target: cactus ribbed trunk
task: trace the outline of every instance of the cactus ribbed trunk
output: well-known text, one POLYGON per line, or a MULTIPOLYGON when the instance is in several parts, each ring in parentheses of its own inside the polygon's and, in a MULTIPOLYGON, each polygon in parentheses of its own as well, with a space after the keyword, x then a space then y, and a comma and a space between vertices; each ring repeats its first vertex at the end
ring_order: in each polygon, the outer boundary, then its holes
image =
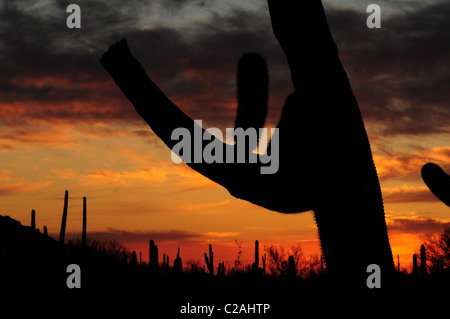
POLYGON ((68 199, 68 190, 66 190, 65 193, 64 201, 64 205, 62 219, 60 233, 59 242, 63 244, 65 239, 65 235, 67 218, 68 199))

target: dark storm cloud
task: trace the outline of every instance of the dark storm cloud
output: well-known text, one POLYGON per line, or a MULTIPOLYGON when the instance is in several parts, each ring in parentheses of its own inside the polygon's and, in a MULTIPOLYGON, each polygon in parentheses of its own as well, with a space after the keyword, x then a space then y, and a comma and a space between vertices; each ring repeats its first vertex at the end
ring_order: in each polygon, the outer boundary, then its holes
POLYGON ((382 127, 378 134, 389 136, 400 134, 420 134, 450 132, 450 102, 448 88, 450 81, 450 22, 450 2, 447 1, 400 15, 396 15, 382 21, 382 28, 371 30, 365 27, 365 16, 352 11, 332 11, 327 15, 348 73, 365 119, 372 124, 376 124, 382 127))
MULTIPOLYGON (((126 99, 115 86, 98 61, 110 44, 125 37, 133 53, 161 89, 193 118, 200 119, 219 126, 231 124, 234 118, 235 92, 234 79, 237 61, 244 52, 258 51, 268 60, 271 80, 271 106, 269 124, 276 124, 278 111, 291 88, 286 61, 271 32, 267 9, 265 5, 252 11, 235 6, 225 12, 215 12, 212 1, 140 1, 124 2, 115 0, 106 2, 92 1, 77 1, 82 9, 82 30, 69 30, 65 25, 67 1, 49 1, 47 9, 23 10, 35 3, 23 1, 5 2, 1 8, 0 51, 2 73, 0 77, 0 114, 4 125, 12 125, 29 120, 65 121, 70 123, 100 121, 142 123, 126 99), (148 9, 160 10, 161 17, 171 13, 173 19, 183 19, 181 12, 185 9, 208 8, 208 18, 180 29, 165 25, 142 28, 137 17, 148 9), (4 105, 13 103, 17 113, 4 105), (27 105, 35 105, 31 111, 27 105)), ((450 19, 450 3, 444 2, 399 16, 382 19, 382 29, 375 30, 367 29, 365 22, 367 13, 338 9, 327 10, 328 20, 359 103, 365 120, 377 135, 393 136, 397 134, 424 134, 450 131, 448 84, 450 80, 450 19)))

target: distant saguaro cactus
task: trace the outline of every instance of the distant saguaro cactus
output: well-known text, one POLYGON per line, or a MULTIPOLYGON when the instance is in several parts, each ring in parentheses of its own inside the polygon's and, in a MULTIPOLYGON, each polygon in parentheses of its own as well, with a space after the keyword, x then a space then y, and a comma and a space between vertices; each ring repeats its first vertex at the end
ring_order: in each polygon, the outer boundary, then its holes
POLYGON ((225 271, 224 262, 222 261, 223 262, 219 262, 218 267, 217 276, 223 276, 225 275, 225 271))
POLYGON ((82 232, 82 246, 85 247, 87 243, 87 235, 86 230, 87 232, 87 208, 86 197, 83 197, 83 213, 82 232))
POLYGON ((288 276, 296 276, 297 272, 296 267, 294 256, 290 255, 288 259, 288 270, 287 272, 288 276))
POLYGON ((182 260, 180 256, 180 248, 178 248, 177 256, 175 260, 174 259, 173 267, 173 271, 176 273, 182 273, 182 260))
POLYGON ((214 254, 212 250, 212 246, 213 245, 209 244, 209 259, 207 253, 204 253, 204 256, 205 262, 207 266, 209 272, 211 276, 214 276, 214 254))
POLYGON ((149 245, 149 264, 151 269, 155 270, 159 269, 159 264, 158 247, 159 246, 155 245, 153 240, 150 240, 149 245))
POLYGON ((137 255, 135 251, 133 251, 131 255, 131 259, 130 264, 134 267, 138 266, 137 265, 137 255))
POLYGON ((31 212, 31 227, 32 229, 36 229, 36 216, 35 216, 36 214, 34 208, 31 212))
POLYGON ((445 204, 450 207, 450 176, 444 172, 442 168, 437 165, 433 163, 427 163, 422 167, 421 172, 423 180, 433 194, 445 204))
POLYGON ((48 236, 48 233, 47 226, 44 225, 43 228, 43 234, 46 236, 48 236))
POLYGON ((426 275, 427 273, 427 263, 426 250, 424 245, 422 243, 420 251, 420 258, 421 262, 420 267, 421 271, 421 275, 426 275))
POLYGON ((66 190, 65 193, 64 201, 64 205, 62 219, 60 233, 59 242, 62 244, 64 244, 67 218, 68 199, 68 190, 66 190))
POLYGON ((252 265, 252 272, 255 274, 260 274, 259 265, 259 242, 257 239, 255 242, 255 246, 254 261, 252 265))

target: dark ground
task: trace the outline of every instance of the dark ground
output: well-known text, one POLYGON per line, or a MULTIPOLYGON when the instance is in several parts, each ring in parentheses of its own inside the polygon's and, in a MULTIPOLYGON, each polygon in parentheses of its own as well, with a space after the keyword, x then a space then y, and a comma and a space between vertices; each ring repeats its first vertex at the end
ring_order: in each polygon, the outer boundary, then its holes
POLYGON ((86 247, 60 244, 55 240, 8 217, 0 216, 0 291, 4 307, 9 300, 43 305, 72 305, 72 310, 95 309, 114 313, 124 311, 141 313, 150 318, 208 318, 206 314, 180 314, 181 306, 215 306, 216 310, 209 318, 258 318, 305 317, 308 310, 316 314, 330 313, 334 315, 355 313, 361 317, 397 312, 401 314, 423 311, 429 314, 435 310, 448 312, 450 273, 448 269, 428 276, 417 276, 398 274, 393 289, 365 289, 361 291, 353 291, 345 287, 345 278, 336 285, 325 274, 306 279, 295 277, 256 276, 248 273, 211 277, 207 273, 197 272, 177 273, 170 271, 156 273, 147 266, 138 266, 116 260, 96 250, 86 247), (270 309, 265 313, 224 313, 225 304, 233 304, 226 309, 234 310, 242 304, 270 304, 270 309), (65 283, 69 274, 65 271, 69 264, 78 264, 81 269, 81 289, 69 289, 65 283))

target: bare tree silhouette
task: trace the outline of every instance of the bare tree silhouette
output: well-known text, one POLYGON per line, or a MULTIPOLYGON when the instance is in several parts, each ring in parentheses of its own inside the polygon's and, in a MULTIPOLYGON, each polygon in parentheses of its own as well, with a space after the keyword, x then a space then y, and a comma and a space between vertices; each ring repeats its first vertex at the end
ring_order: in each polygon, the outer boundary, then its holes
POLYGON ((428 236, 423 240, 423 244, 427 252, 427 258, 429 261, 429 267, 428 267, 431 272, 435 272, 440 271, 450 266, 450 226, 446 226, 442 232, 438 235, 432 236, 428 236))
MULTIPOLYGON (((280 134, 280 167, 276 174, 260 174, 260 164, 225 164, 187 163, 190 167, 224 187, 234 196, 271 210, 283 213, 297 213, 313 210, 318 227, 322 250, 330 277, 342 280, 348 285, 365 287, 366 269, 369 264, 378 264, 381 268, 385 288, 394 269, 394 265, 386 225, 381 190, 370 147, 359 107, 339 58, 337 49, 328 26, 324 10, 320 0, 297 1, 293 0, 268 0, 273 31, 285 54, 290 68, 294 91, 286 100, 278 126, 280 134)), ((172 148, 177 142, 171 139, 172 130, 182 127, 192 133, 199 128, 196 123, 171 102, 147 75, 138 61, 132 56, 125 39, 110 46, 101 59, 102 64, 141 116, 168 147, 172 148)), ((255 106, 254 116, 264 113, 265 90, 248 92, 255 97, 250 105, 240 107, 252 107, 259 101, 259 107, 255 106)), ((245 121, 250 126, 260 122, 254 119, 245 121)), ((224 150, 237 146, 224 144, 224 150)), ((255 81, 257 72, 247 79, 255 81)), ((238 83, 240 92, 247 89, 238 83)), ((261 63, 257 70, 264 70, 261 63)))

